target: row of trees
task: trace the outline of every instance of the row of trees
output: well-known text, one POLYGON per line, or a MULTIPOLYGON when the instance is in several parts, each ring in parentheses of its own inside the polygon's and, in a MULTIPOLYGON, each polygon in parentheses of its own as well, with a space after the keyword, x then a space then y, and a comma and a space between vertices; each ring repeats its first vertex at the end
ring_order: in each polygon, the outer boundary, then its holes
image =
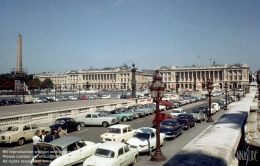
MULTIPOLYGON (((25 83, 28 87, 29 91, 31 89, 40 89, 49 88, 53 88, 53 84, 50 78, 46 78, 42 83, 39 78, 33 78, 33 74, 29 74, 31 75, 26 75, 24 79, 25 83)), ((15 88, 15 81, 12 76, 12 74, 7 73, 5 74, 1 74, 0 77, 0 90, 14 90, 15 88)))

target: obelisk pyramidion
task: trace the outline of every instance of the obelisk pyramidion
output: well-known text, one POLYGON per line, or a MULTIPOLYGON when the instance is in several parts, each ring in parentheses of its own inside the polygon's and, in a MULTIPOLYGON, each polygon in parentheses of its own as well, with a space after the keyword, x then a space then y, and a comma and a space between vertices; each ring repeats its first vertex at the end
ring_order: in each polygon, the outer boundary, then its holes
MULTIPOLYGON (((22 38, 21 34, 18 34, 17 39, 17 49, 16 64, 16 74, 20 75, 20 73, 21 75, 23 71, 22 66, 22 38)), ((15 83, 15 87, 17 92, 19 92, 23 91, 23 86, 20 80, 16 80, 15 83)))

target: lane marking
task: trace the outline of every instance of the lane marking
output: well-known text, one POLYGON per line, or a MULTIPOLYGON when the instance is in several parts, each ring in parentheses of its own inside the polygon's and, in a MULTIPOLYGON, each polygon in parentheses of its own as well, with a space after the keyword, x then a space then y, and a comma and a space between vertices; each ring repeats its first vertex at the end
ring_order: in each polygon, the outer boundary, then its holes
POLYGON ((136 123, 139 123, 143 121, 144 120, 141 120, 136 123))
POLYGON ((75 132, 77 133, 79 133, 90 130, 88 129, 84 130, 82 130, 75 132))
POLYGON ((6 151, 10 151, 24 147, 25 146, 21 146, 19 147, 18 147, 6 150, 6 151))

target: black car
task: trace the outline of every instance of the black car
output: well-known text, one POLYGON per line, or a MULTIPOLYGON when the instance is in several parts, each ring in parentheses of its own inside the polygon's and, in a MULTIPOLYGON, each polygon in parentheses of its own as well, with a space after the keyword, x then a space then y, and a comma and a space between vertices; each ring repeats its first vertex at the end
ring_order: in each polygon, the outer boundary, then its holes
POLYGON ((166 119, 161 122, 160 129, 160 133, 165 133, 166 138, 175 139, 175 138, 183 133, 183 124, 179 124, 178 120, 176 119, 166 119))
POLYGON ((12 98, 14 99, 10 99, 9 102, 11 105, 17 105, 22 104, 22 101, 21 100, 17 98, 12 98))
POLYGON ((0 104, 1 106, 5 106, 10 105, 10 101, 6 99, 2 99, 1 101, 0 99, 0 104))
POLYGON ((40 98, 43 102, 44 103, 48 103, 49 102, 47 98, 43 97, 39 97, 39 100, 40 98))
POLYGON ((188 130, 192 127, 195 127, 196 125, 196 119, 192 116, 194 115, 188 114, 179 114, 177 117, 177 119, 179 123, 179 124, 183 124, 183 127, 188 130))
POLYGON ((58 132, 58 127, 62 127, 63 130, 67 132, 76 131, 82 130, 81 129, 81 127, 80 122, 76 122, 73 118, 67 117, 62 117, 64 118, 60 118, 56 119, 54 124, 48 127, 52 128, 51 129, 51 133, 55 133, 54 132, 56 129, 58 132))

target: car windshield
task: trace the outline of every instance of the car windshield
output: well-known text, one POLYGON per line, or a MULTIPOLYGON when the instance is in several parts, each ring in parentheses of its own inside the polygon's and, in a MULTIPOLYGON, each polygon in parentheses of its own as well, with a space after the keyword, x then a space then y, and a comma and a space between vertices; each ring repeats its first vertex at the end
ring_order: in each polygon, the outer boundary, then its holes
POLYGON ((114 158, 115 154, 113 151, 105 149, 97 148, 94 155, 97 156, 108 158, 114 158))
POLYGON ((173 110, 172 113, 180 113, 182 111, 178 110, 173 110))
POLYGON ((201 111, 199 109, 196 109, 192 110, 192 113, 199 113, 201 111))
POLYGON ((8 131, 18 131, 18 127, 16 126, 10 126, 12 127, 8 127, 7 130, 8 131))
POLYGON ((150 134, 148 133, 135 132, 133 136, 134 137, 141 139, 149 139, 150 138, 150 134))
POLYGON ((188 117, 187 115, 178 115, 178 118, 185 119, 189 118, 188 117))
POLYGON ((169 122, 162 122, 160 126, 162 127, 173 128, 174 124, 169 122))
POLYGON ((109 128, 107 132, 109 133, 113 133, 120 134, 121 133, 121 129, 115 128, 109 128))
POLYGON ((65 120, 57 120, 56 119, 55 124, 64 124, 65 122, 65 120))

